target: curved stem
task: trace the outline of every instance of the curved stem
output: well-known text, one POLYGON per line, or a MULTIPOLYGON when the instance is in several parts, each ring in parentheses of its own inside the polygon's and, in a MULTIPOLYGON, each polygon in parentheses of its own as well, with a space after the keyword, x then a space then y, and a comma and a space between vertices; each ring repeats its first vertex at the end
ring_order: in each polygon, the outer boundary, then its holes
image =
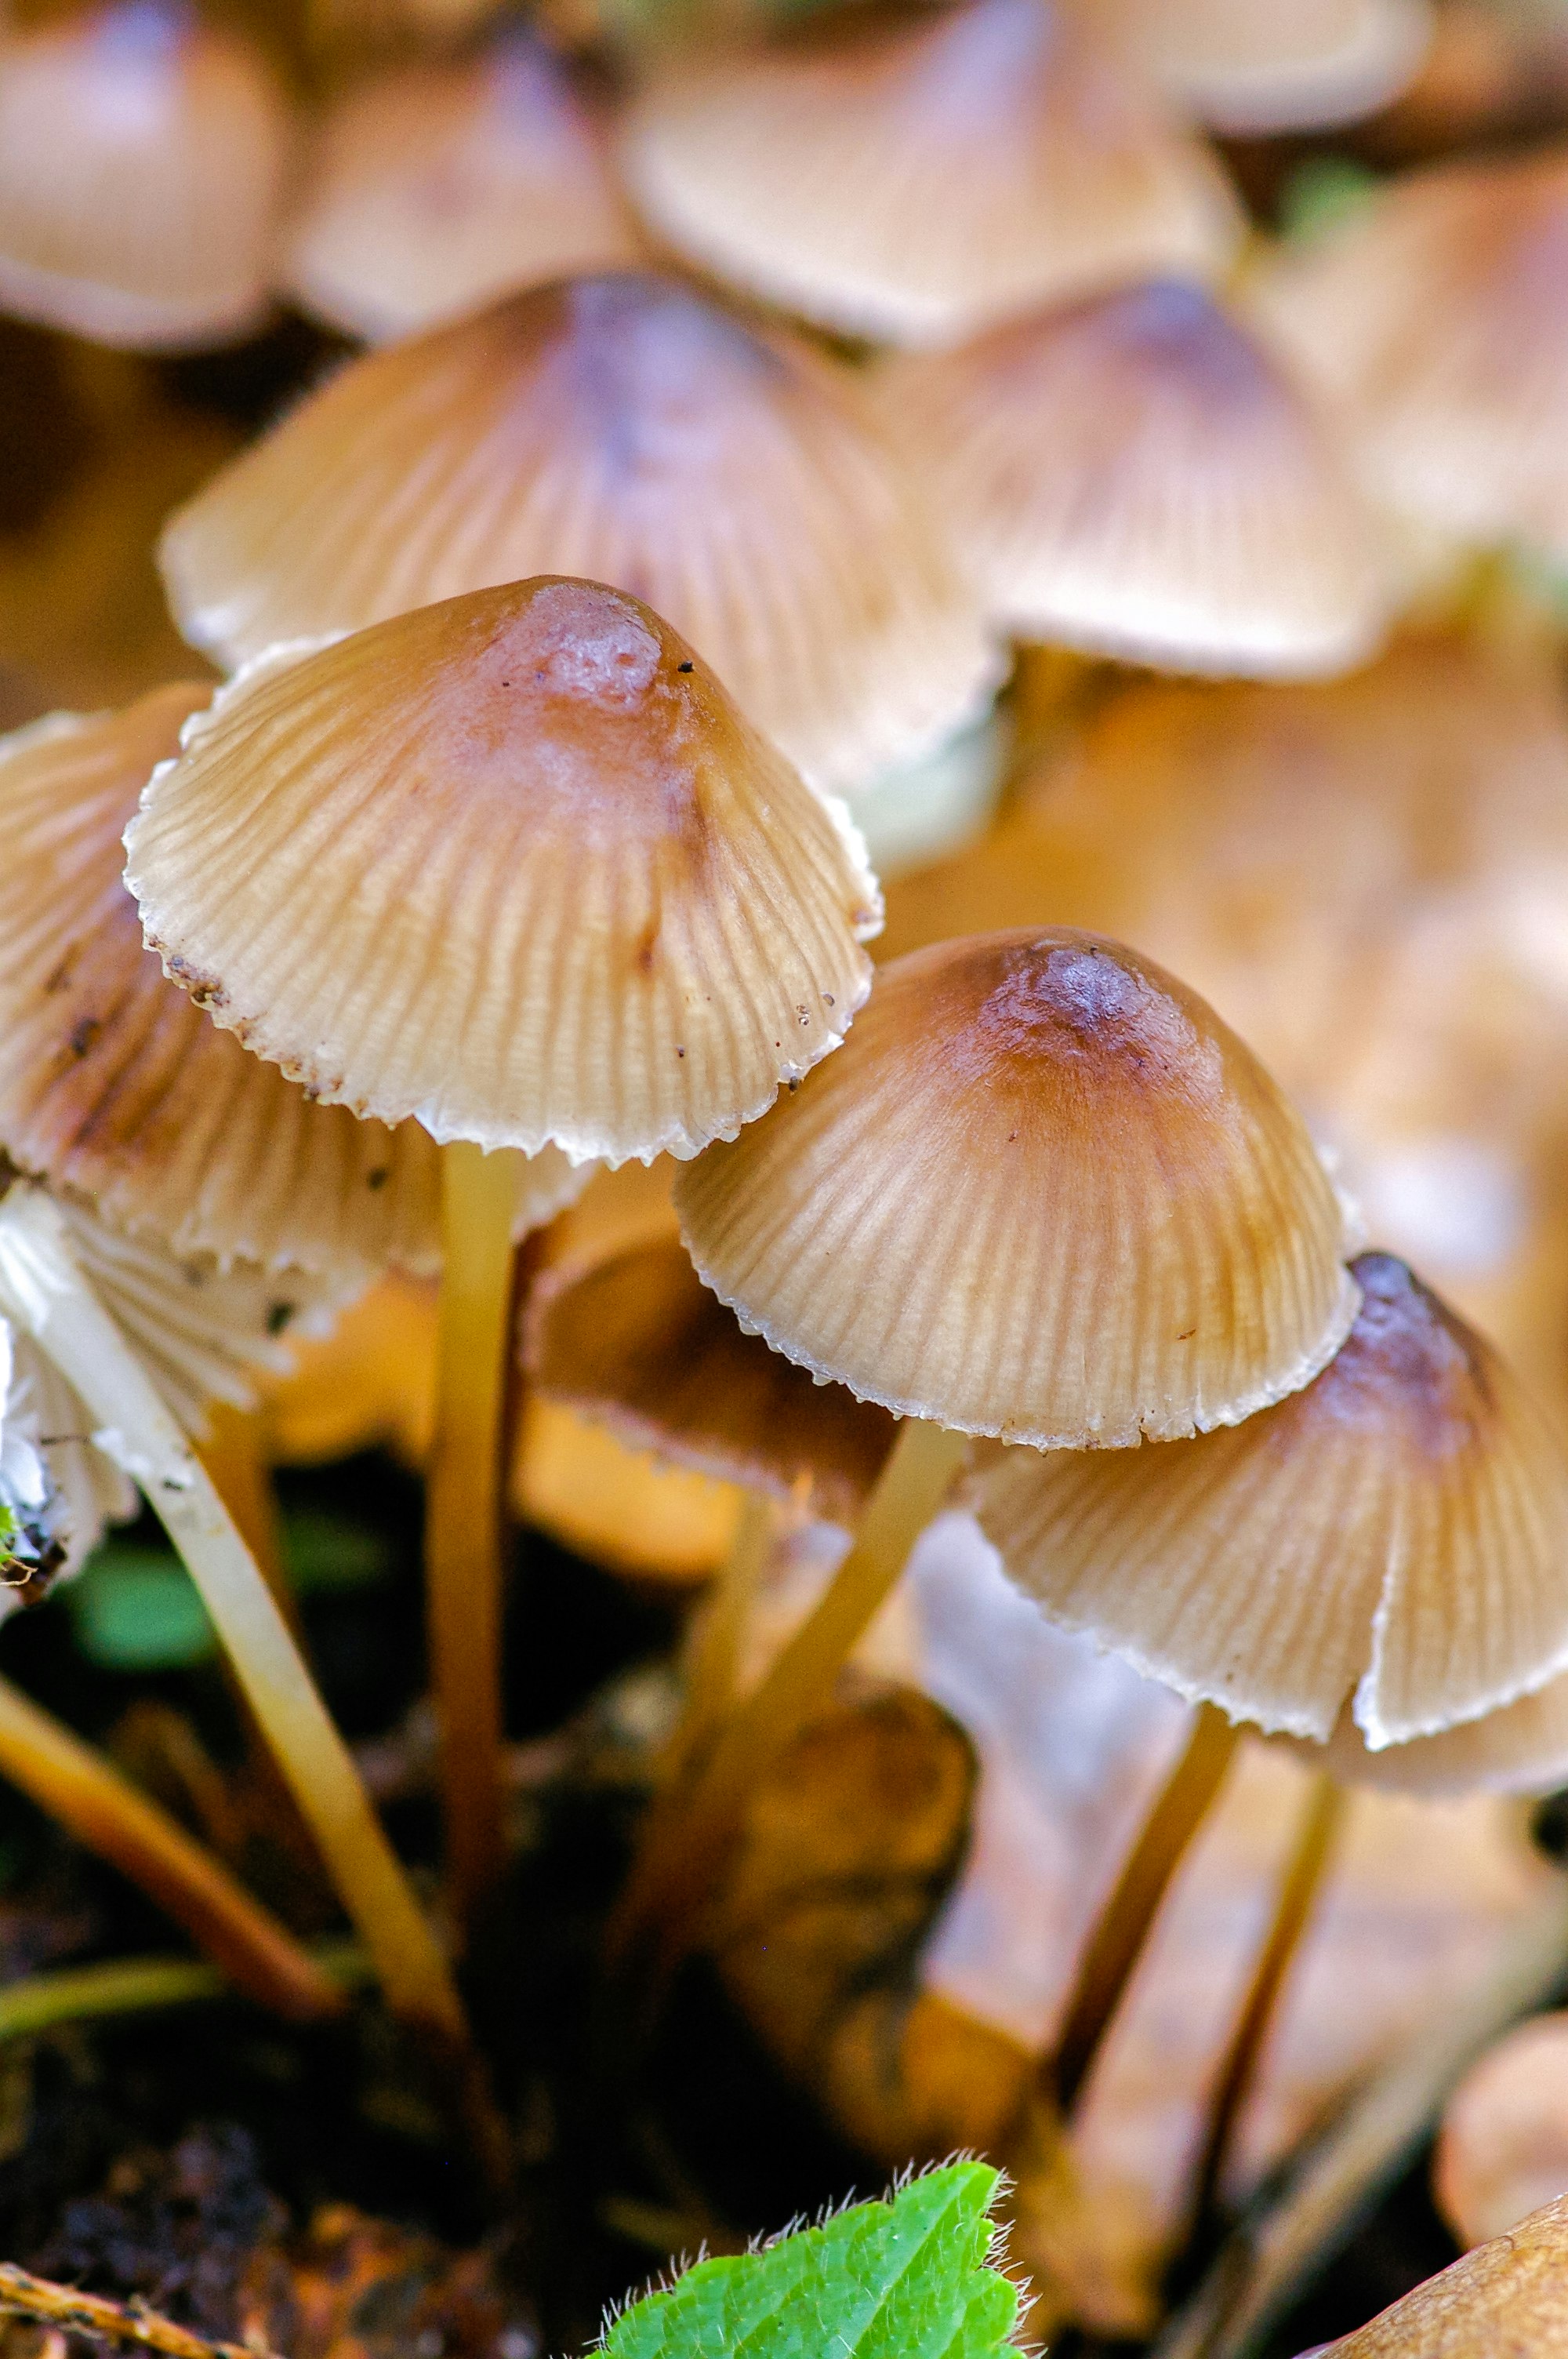
POLYGON ((32 1333, 101 1424, 93 1439, 141 1487, 195 1580, 226 1652, 346 1907, 373 1958, 394 2012, 459 2043, 467 2038, 463 2015, 449 1968, 265 1580, 202 1466, 132 1350, 75 1264, 58 1213, 41 1191, 16 1185, 0 1206, 0 1307, 32 1333))
POLYGON ((1254 2079, 1260 2051, 1272 2022, 1280 1994, 1313 1912, 1344 1821, 1345 1793, 1326 1772, 1317 1772, 1303 1803, 1292 1846, 1277 1887, 1272 1916, 1209 2104, 1207 2130, 1196 2170, 1189 2212, 1195 2222, 1206 2222, 1215 2211, 1221 2169, 1239 2111, 1254 2079))
POLYGON ((341 1993, 285 1928, 160 1807, 129 1782, 110 1763, 5 1680, 0 1678, 0 1772, 89 1848, 131 1879, 187 1930, 236 1987, 274 2011, 299 2019, 332 2014, 342 2007, 341 1993))
POLYGON ((611 1954, 622 1958, 655 1926, 661 1927, 664 1964, 670 1967, 693 1937, 695 1913, 723 1862, 752 1792, 770 1765, 813 1712, 830 1696, 839 1669, 901 1574, 913 1544, 939 1508, 967 1451, 967 1438, 920 1419, 905 1420, 868 1504, 860 1533, 824 1596, 790 1639, 756 1689, 741 1701, 691 1780, 661 1797, 649 1812, 644 1842, 609 1930, 611 1954))
POLYGON ((501 1873, 504 1859, 502 1746, 502 1633, 504 1558, 503 1447, 511 1333, 513 1242, 522 1158, 509 1149, 488 1154, 465 1141, 442 1149, 443 1247, 436 1424, 427 1486, 427 1607, 432 1684, 441 1737, 441 1774, 449 1886, 454 1919, 461 1927, 501 1873))
POLYGON ((1229 1766, 1240 1733, 1215 1707, 1200 1706, 1188 1743, 1172 1772, 1097 1922, 1080 1961, 1078 1975, 1048 2071, 1057 2108, 1065 2117, 1085 2083, 1106 2030, 1130 1980, 1164 1895, 1229 1766))

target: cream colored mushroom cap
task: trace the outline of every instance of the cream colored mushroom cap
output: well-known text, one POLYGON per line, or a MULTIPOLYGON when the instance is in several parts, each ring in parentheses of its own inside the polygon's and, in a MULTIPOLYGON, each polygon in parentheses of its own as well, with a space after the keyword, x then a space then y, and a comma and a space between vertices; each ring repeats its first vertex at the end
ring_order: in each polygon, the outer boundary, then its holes
POLYGON ((735 284, 838 331, 911 346, 955 342, 1005 316, 1091 286, 1167 269, 1213 276, 1225 266, 1242 234, 1239 210, 1218 165, 1126 62, 1107 50, 1060 0, 973 0, 931 22, 817 29, 759 53, 704 65, 687 60, 646 92, 632 112, 623 153, 632 190, 653 223, 674 245, 735 284))
POLYGON ((545 578, 429 606, 291 659, 287 649, 242 673, 187 730, 183 753, 155 774, 127 834, 129 882, 167 972, 223 1027, 326 1101, 390 1123, 415 1117, 438 1139, 564 1151, 574 1160, 692 1154, 763 1112, 778 1091, 837 1046, 871 982, 862 940, 881 923, 881 899, 852 826, 746 723, 707 667, 639 601, 593 583, 545 578))
POLYGON ((1100 0, 1099 16, 1108 31, 1116 31, 1159 82, 1219 130, 1242 135, 1327 127, 1373 114, 1396 97, 1418 72, 1433 32, 1430 0, 1100 0))
POLYGON ((1491 1349, 1390 1255, 1365 1254, 1351 1266, 1362 1305, 1347 1340, 1316 1382, 1233 1430, 1112 1459, 993 1452, 976 1477, 978 1515, 1012 1576, 1056 1618, 1120 1650, 1146 1672, 1267 1729, 1326 1740, 1351 1697, 1355 1721, 1372 1747, 1394 1746, 1485 1713, 1543 1685, 1568 1663, 1568 1453, 1491 1349))
POLYGON ((160 554, 173 607, 188 637, 230 665, 277 641, 358 628, 440 599, 548 571, 606 581, 646 601, 705 657, 752 720, 812 777, 847 786, 926 750, 969 718, 998 682, 1001 660, 920 480, 846 366, 666 275, 623 272, 565 280, 350 365, 200 492, 167 528, 160 554))
POLYGON ((1119 1447, 1237 1420, 1310 1380, 1344 1340, 1358 1299, 1341 1260, 1343 1212, 1299 1119, 1245 1047, 1195 995, 1138 953, 1092 936, 1056 929, 946 941, 885 967, 844 1049, 760 1125, 682 1172, 675 1193, 684 1237, 703 1279, 779 1351, 871 1401, 956 1429, 1057 1448, 1119 1447))
POLYGON ((290 131, 282 99, 265 63, 249 45, 201 24, 179 0, 116 0, 80 16, 0 39, 0 306, 100 342, 146 349, 198 347, 235 339, 255 325, 266 310, 270 245, 283 192, 290 131))
POLYGON ((1560 559, 1568 554, 1568 144, 1519 158, 1451 162, 1390 182, 1338 227, 1262 273, 1252 294, 1258 319, 1338 405, 1369 489, 1424 524, 1465 540, 1524 539, 1560 559))
POLYGON ((349 92, 330 111, 318 132, 308 187, 290 234, 285 264, 285 284, 303 307, 334 326, 376 342, 422 329, 520 288, 573 271, 614 267, 635 259, 640 241, 611 172, 602 132, 575 93, 566 71, 539 42, 514 33, 494 42, 479 57, 449 63, 427 62, 382 74, 349 92))
POLYGON ((1271 678, 1310 677, 1346 669, 1373 652, 1394 600, 1394 566, 1372 512, 1325 422, 1269 353, 1200 287, 1157 279, 1009 323, 956 352, 904 357, 883 373, 881 397, 943 497, 959 549, 979 581, 991 615, 1019 638, 1051 641, 1171 669, 1271 678))
MULTIPOLYGON (((67 1193, 90 1200, 119 1228, 157 1237, 174 1253, 327 1270, 364 1281, 389 1262, 427 1268, 438 1258, 438 1176, 435 1143, 415 1125, 394 1131, 319 1104, 210 1022, 145 948, 136 905, 122 882, 124 831, 154 766, 178 753, 181 724, 210 702, 209 686, 177 682, 122 711, 86 718, 59 714, 0 741, 0 829, 7 852, 0 875, 0 1145, 14 1163, 67 1193)), ((541 1218, 575 1187, 571 1169, 558 1154, 529 1172, 541 1218)))

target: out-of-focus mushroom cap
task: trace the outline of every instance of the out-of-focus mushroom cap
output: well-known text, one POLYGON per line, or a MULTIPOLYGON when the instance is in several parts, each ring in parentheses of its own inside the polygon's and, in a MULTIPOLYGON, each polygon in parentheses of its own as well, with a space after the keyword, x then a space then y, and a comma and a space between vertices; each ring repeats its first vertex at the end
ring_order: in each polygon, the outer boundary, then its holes
POLYGON ((1291 678, 1342 670, 1370 653, 1390 606, 1393 570, 1369 511, 1323 422, 1271 357, 1199 287, 1158 280, 1008 324, 957 352, 895 362, 883 379, 884 397, 944 495, 959 549, 978 576, 992 615, 1019 637, 1048 640, 1174 669, 1291 678))
POLYGON ((612 267, 634 260, 639 240, 611 178, 601 133, 573 91, 568 73, 540 43, 511 33, 474 59, 448 64, 425 63, 378 77, 344 96, 320 127, 310 183, 292 232, 285 268, 288 289, 308 310, 339 328, 377 342, 449 319, 505 293, 575 271, 612 267))
POLYGON ((1012 1575, 1054 1616, 1113 1647, 1179 1690, 1271 1729, 1325 1740, 1353 1691, 1355 1722, 1378 1748, 1471 1719, 1543 1684, 1568 1660, 1568 1453, 1491 1349, 1390 1256, 1369 1253, 1351 1265, 1363 1303, 1346 1343, 1316 1382, 1244 1425, 1187 1443, 1115 1457, 990 1452, 976 1478, 978 1514, 1012 1575))
MULTIPOLYGON (((124 830, 155 765, 177 753, 181 723, 209 702, 209 687, 181 683, 154 691, 123 712, 86 719, 58 715, 0 742, 0 821, 7 853, 0 877, 0 1140, 14 1164, 94 1203, 120 1228, 152 1234, 175 1252, 368 1275, 389 1261, 432 1266, 438 1252, 438 1153, 416 1125, 393 1131, 320 1105, 210 1023, 144 946, 136 905, 122 883, 124 830)), ((558 1154, 537 1174, 546 1200, 572 1188, 571 1169, 558 1154)))
POLYGON ((1433 35, 1430 0, 1101 0, 1100 15, 1161 83, 1218 129, 1234 134, 1260 134, 1335 125, 1372 114, 1395 98, 1417 75, 1433 35))
POLYGON ((1521 538, 1561 560, 1568 555, 1568 147, 1560 145, 1522 158, 1449 163, 1389 184, 1334 232, 1278 261, 1252 293, 1259 319, 1340 406, 1370 489, 1422 521, 1467 540, 1521 538))
POLYGON ((1516 2025, 1478 2059, 1447 2101, 1433 2163, 1433 2188, 1440 2211, 1463 2247, 1505 2234, 1537 2208, 1568 2192, 1568 2015, 1558 2011, 1516 2025))
POLYGON ((1195 995, 1139 954, 1094 937, 1058 929, 944 942, 885 967, 845 1049, 766 1121, 680 1175, 675 1194, 684 1235, 702 1278, 778 1350, 869 1399, 958 1430, 1054 1447, 1119 1446, 1235 1421, 1308 1381, 1344 1340, 1358 1297, 1341 1263, 1343 1212, 1298 1118, 1249 1051, 1195 995))
POLYGON ((837 784, 915 755, 963 722, 995 684, 1000 665, 972 592, 961 585, 922 487, 847 370, 666 277, 625 273, 564 282, 351 365, 200 494, 169 525, 161 554, 173 603, 188 636, 230 664, 278 641, 354 628, 451 596, 548 571, 607 581, 645 600, 702 653, 753 722, 811 775, 837 784))
POLYGON ((763 1112, 780 1088, 837 1046, 871 982, 861 940, 880 924, 881 900, 851 825, 750 728, 700 658, 637 600, 591 583, 546 578, 431 605, 305 655, 285 649, 245 671, 188 726, 183 754, 156 772, 127 836, 130 883, 167 972, 222 1026, 324 1099, 388 1122, 416 1117, 436 1136, 538 1152, 553 1141, 576 1160, 692 1154, 763 1112))
POLYGON ((1371 1750, 1348 1709, 1342 1713, 1325 1749, 1311 1754, 1340 1781, 1429 1798, 1479 1792, 1543 1795, 1568 1780, 1568 1677, 1556 1677, 1532 1693, 1437 1734, 1371 1750))
POLYGON ((287 164, 290 131, 281 98, 264 62, 246 43, 203 25, 178 0, 118 0, 116 5, 0 40, 0 307, 101 342, 149 349, 198 347, 238 338, 265 315, 269 249, 287 164))
POLYGON ((816 1384, 805 1371, 746 1332, 698 1279, 685 1252, 674 1240, 633 1247, 582 1272, 551 1270, 529 1301, 524 1363, 539 1391, 609 1425, 622 1440, 703 1473, 785 1497, 804 1480, 817 1516, 853 1527, 892 1445, 896 1426, 885 1411, 816 1384))
POLYGON ((1506 2234, 1480 2246, 1413 2290, 1366 2326, 1332 2345, 1333 2359, 1552 2359, 1568 2348, 1568 2201, 1567 2196, 1541 2208, 1506 2234))
POLYGON ((934 22, 819 28, 757 55, 699 66, 687 59, 647 92, 632 114, 624 155, 632 189, 652 222, 674 245, 737 284, 833 328, 900 344, 954 342, 1002 317, 1085 288, 1166 269, 1212 276, 1225 266, 1238 241, 1241 215, 1216 161, 1167 114, 1162 102, 1056 0, 972 0, 934 22))

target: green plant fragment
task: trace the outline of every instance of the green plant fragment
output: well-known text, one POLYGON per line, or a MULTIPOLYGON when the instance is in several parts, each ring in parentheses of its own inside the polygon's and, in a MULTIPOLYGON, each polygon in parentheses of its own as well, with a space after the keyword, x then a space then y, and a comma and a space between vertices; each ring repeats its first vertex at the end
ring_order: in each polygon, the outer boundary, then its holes
POLYGON ((753 2253, 700 2262, 667 2288, 635 2303, 611 2324, 601 2344, 608 2359, 998 2359, 1010 2350, 1018 2318, 1019 2290, 992 2263, 995 2231, 990 2215, 1000 2175, 981 2163, 953 2164, 914 2180, 885 2200, 860 2204, 812 2229, 791 2234, 753 2253))

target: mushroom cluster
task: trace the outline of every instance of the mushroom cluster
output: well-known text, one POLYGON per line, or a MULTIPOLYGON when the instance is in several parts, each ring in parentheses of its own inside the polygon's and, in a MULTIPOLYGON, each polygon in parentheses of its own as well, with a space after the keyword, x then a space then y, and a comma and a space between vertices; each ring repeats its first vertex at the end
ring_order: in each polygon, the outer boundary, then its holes
MULTIPOLYGON (((634 2016, 705 1940, 768 1782, 836 1698, 926 1530, 955 1507, 1011 1599, 1164 1687, 1184 1737, 1074 1940, 1049 2049, 1007 2082, 1023 2256, 1077 2318, 1069 2125, 1173 1881, 1249 1731, 1311 1780, 1193 2170, 1193 2215, 1212 2226, 1227 2147, 1338 1833, 1342 1788, 1541 1793, 1568 1774, 1568 727, 1562 625, 1568 548, 1568 149, 1442 160, 1351 189, 1316 222, 1267 143, 1418 109, 1433 18, 1422 0, 871 0, 785 22, 631 28, 585 4, 432 28, 409 0, 378 27, 313 6, 303 43, 259 5, 211 20, 201 0, 116 0, 0 33, 0 309, 30 325, 104 443, 219 382, 246 338, 277 375, 157 524, 160 655, 82 712, 24 673, 0 765, 0 1600, 32 1603, 146 1498, 189 1567, 241 1692, 395 2013, 435 2044, 492 2161, 498 2124, 454 1972, 511 1865, 502 1642, 516 1513, 615 1567, 705 1579, 673 1727, 604 1945, 614 2004, 634 2016), (380 1821, 207 1427, 215 1401, 240 1408, 252 1483, 308 1415, 286 1372, 304 1337, 335 1450, 395 1431, 420 1462, 445 1895, 437 1922, 380 1821)), ((339 2003, 294 1938, 110 1770, 0 1682, 0 1767, 148 1886, 247 1989, 298 2014, 339 2003)))

